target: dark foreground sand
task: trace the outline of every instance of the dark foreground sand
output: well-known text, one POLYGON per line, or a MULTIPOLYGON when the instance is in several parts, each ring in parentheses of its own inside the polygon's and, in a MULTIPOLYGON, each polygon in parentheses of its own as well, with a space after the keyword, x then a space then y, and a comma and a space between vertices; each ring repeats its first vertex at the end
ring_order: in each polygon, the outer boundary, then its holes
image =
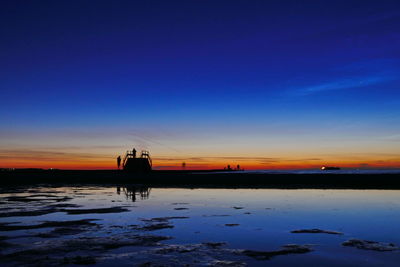
POLYGON ((361 189, 400 189, 400 174, 396 173, 390 174, 348 174, 332 173, 310 174, 277 174, 234 172, 229 173, 225 172, 195 172, 163 171, 154 171, 151 173, 144 174, 110 170, 94 171, 68 170, 17 170, 15 171, 4 171, 0 172, 0 185, 29 184, 56 183, 63 184, 75 184, 79 183, 98 184, 113 184, 122 183, 143 184, 155 187, 159 186, 166 187, 214 187, 237 188, 338 188, 361 189))

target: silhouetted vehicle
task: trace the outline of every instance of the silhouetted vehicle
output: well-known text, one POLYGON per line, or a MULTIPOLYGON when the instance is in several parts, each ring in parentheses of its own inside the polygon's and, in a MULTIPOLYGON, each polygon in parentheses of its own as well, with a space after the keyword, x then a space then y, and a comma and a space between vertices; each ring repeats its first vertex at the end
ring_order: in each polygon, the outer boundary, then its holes
POLYGON ((325 166, 321 167, 321 170, 339 170, 342 168, 338 167, 332 167, 328 166, 325 166))
POLYGON ((122 166, 124 171, 133 172, 150 172, 152 169, 152 161, 150 155, 148 151, 142 150, 141 153, 140 157, 136 157, 136 150, 134 149, 131 151, 127 151, 125 156, 123 160, 122 166))

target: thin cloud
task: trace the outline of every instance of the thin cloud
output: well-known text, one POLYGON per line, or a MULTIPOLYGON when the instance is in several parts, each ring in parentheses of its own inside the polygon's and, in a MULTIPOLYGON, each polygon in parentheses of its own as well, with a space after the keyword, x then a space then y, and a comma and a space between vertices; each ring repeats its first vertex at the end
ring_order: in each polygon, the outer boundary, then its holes
POLYGON ((393 80, 393 77, 387 76, 376 76, 372 77, 366 77, 360 78, 362 77, 348 79, 344 79, 325 83, 319 85, 308 87, 303 88, 297 91, 298 95, 308 95, 320 92, 338 90, 342 90, 356 88, 364 87, 381 83, 393 80))
POLYGON ((396 134, 394 135, 382 136, 380 139, 382 140, 396 142, 400 142, 400 134, 396 134))
POLYGON ((108 155, 100 154, 80 153, 58 152, 53 151, 33 150, 0 150, 0 159, 12 159, 20 161, 23 160, 46 161, 74 161, 81 160, 79 161, 88 160, 111 159, 114 158, 108 155))
POLYGON ((187 157, 189 158, 181 157, 174 158, 168 157, 154 157, 153 160, 164 162, 174 162, 185 161, 189 162, 191 161, 200 162, 211 163, 215 161, 230 161, 251 162, 256 162, 264 164, 282 162, 287 161, 294 162, 315 161, 319 161, 323 159, 317 158, 311 158, 289 159, 278 158, 264 157, 251 157, 229 156, 205 156, 203 157, 187 157))
MULTIPOLYGON (((170 150, 172 150, 178 153, 180 153, 182 152, 178 150, 169 146, 154 140, 144 136, 140 134, 130 132, 132 133, 128 134, 134 137, 142 140, 143 141, 152 143, 169 149, 170 150)), ((148 146, 146 144, 142 144, 146 147, 148 146)))
POLYGON ((197 161, 204 161, 223 160, 244 160, 249 161, 262 160, 275 161, 279 161, 280 159, 279 158, 261 157, 250 157, 230 156, 206 156, 202 157, 172 157, 174 158, 168 157, 154 157, 153 159, 157 160, 172 161, 190 160, 197 161))
POLYGON ((121 149, 125 148, 125 146, 119 145, 83 145, 79 146, 46 146, 46 151, 49 150, 62 150, 60 151, 67 150, 108 150, 113 149, 111 150, 121 149))

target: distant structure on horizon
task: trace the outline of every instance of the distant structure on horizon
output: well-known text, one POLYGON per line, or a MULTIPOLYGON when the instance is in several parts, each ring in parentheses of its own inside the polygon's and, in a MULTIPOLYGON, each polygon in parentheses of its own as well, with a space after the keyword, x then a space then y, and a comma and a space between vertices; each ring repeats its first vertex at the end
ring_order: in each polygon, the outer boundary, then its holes
POLYGON ((148 151, 142 150, 139 157, 138 158, 136 154, 137 152, 135 148, 131 151, 128 150, 125 155, 123 160, 122 161, 122 168, 124 171, 133 172, 148 172, 152 171, 152 161, 150 155, 148 151))
POLYGON ((237 168, 232 168, 230 164, 228 164, 225 168, 224 166, 224 171, 244 171, 243 167, 242 169, 241 166, 239 164, 235 167, 237 168))

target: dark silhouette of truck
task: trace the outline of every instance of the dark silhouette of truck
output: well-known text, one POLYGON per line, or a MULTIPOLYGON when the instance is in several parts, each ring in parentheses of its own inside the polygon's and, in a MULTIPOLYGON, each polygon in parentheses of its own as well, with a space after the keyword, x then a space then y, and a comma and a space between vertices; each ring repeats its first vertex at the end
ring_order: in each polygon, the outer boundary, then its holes
POLYGON ((152 161, 150 155, 148 151, 142 150, 140 155, 138 158, 136 155, 136 150, 134 149, 131 151, 127 151, 123 160, 122 164, 122 168, 124 171, 131 172, 138 172, 140 173, 151 172, 152 168, 152 161))

